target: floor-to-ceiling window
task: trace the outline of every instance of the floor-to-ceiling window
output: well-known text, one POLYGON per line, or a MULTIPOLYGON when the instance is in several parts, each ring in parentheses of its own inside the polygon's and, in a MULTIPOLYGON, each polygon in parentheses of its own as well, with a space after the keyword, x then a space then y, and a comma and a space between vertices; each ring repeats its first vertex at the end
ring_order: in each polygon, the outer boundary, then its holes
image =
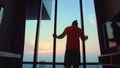
MULTIPOLYGON (((94 0, 82 0, 83 7, 83 11, 84 25, 84 31, 87 36, 88 34, 88 39, 85 43, 86 53, 86 62, 88 63, 91 62, 89 63, 94 62, 92 63, 97 62, 98 62, 98 56, 100 55, 99 42, 98 38, 97 25, 95 13, 94 4, 94 0)), ((86 67, 90 67, 89 66, 92 68, 101 68, 101 65, 90 65, 86 67)))
MULTIPOLYGON (((43 19, 40 19, 39 26, 40 24, 39 29, 39 36, 37 36, 38 38, 38 47, 37 54, 38 52, 37 57, 37 65, 36 63, 37 68, 50 68, 52 67, 53 57, 53 38, 54 22, 54 2, 56 1, 52 0, 51 0, 53 4, 52 5, 52 8, 50 11, 49 8, 50 6, 51 8, 51 6, 47 5, 48 4, 44 4, 44 6, 49 6, 48 8, 48 12, 49 11, 51 12, 50 19, 51 20, 45 20, 41 17, 39 17, 43 19), (46 64, 50 63, 52 64, 48 65, 46 64)), ((35 48, 35 41, 37 41, 36 38, 37 23, 38 23, 37 19, 35 20, 26 20, 26 23, 25 36, 24 52, 23 61, 23 68, 33 68, 35 48)), ((49 4, 50 1, 48 0, 48 2, 46 2, 47 0, 46 0, 41 3, 45 3, 44 2, 49 4)), ((41 12, 40 14, 42 15, 41 13, 44 13, 44 11, 42 12, 43 9, 41 9, 41 12)))
MULTIPOLYGON (((39 36, 38 49, 38 53, 37 68, 52 68, 53 56, 53 42, 54 24, 54 15, 55 11, 54 10, 55 4, 55 0, 52 0, 53 4, 52 7, 52 11, 51 20, 42 20, 40 21, 39 36)), ((99 45, 98 38, 95 15, 94 8, 93 0, 83 0, 83 11, 84 21, 85 35, 88 35, 89 38, 88 39, 85 43, 86 53, 86 63, 90 63, 93 62, 98 63, 98 57, 100 53, 99 50, 99 45)), ((58 0, 57 15, 57 33, 58 35, 62 33, 63 32, 65 27, 70 26, 71 26, 71 24, 74 20, 78 20, 79 24, 78 25, 81 29, 81 24, 80 9, 79 0, 58 0)), ((35 41, 36 29, 37 25, 35 20, 27 20, 26 23, 26 27, 25 42, 24 57, 23 61, 26 62, 26 61, 31 62, 33 62, 35 41)), ((57 39, 56 42, 56 63, 62 63, 64 62, 64 57, 66 41, 66 37, 62 39, 57 39)), ((101 68, 101 66, 99 65, 87 65, 87 68, 101 68)), ((24 68, 32 68, 32 63, 28 64, 24 64, 23 67, 24 68)), ((82 57, 82 41, 80 45, 81 57, 81 61, 83 64, 82 57)), ((58 65, 56 64, 56 68, 64 68, 64 66, 62 64, 58 65)))
MULTIPOLYGON (((98 63, 98 56, 100 55, 99 46, 98 38, 97 29, 96 20, 95 16, 94 5, 93 0, 82 0, 83 6, 83 13, 84 23, 85 35, 88 35, 89 38, 88 39, 85 43, 86 53, 86 63, 92 62, 93 63, 98 63)), ((81 21, 80 8, 79 1, 81 0, 68 0, 62 1, 64 0, 59 0, 58 3, 58 10, 57 14, 58 12, 57 25, 57 33, 58 35, 63 32, 65 27, 70 26, 71 26, 71 24, 74 20, 78 20, 79 24, 78 25, 81 29, 81 21)), ((64 60, 65 47, 66 43, 66 37, 63 39, 58 39, 57 42, 56 46, 57 54, 56 52, 57 57, 55 58, 57 58, 56 62, 63 62, 64 60)), ((91 67, 92 68, 97 68, 95 67, 101 68, 101 66, 97 65, 87 65, 87 68, 91 67)), ((82 53, 82 41, 80 45, 81 57, 81 62, 83 62, 82 57, 83 56, 82 53)))
POLYGON ((83 0, 83 8, 84 22, 85 34, 88 35, 89 38, 86 42, 86 56, 87 62, 98 62, 98 56, 100 55, 99 44, 98 40, 97 25, 95 13, 94 5, 93 0, 83 0))
MULTIPOLYGON (((79 7, 79 0, 58 0, 58 6, 57 10, 58 8, 57 17, 57 35, 61 34, 64 30, 66 27, 71 26, 73 21, 76 20, 78 20, 79 24, 79 28, 81 26, 80 21, 80 14, 79 10, 80 12, 79 7)), ((57 42, 56 47, 56 62, 62 62, 63 64, 64 60, 64 58, 66 43, 66 36, 62 39, 57 39, 57 40, 56 44, 57 42)), ((64 66, 62 65, 57 65, 57 67, 61 67, 64 68, 64 66)))
MULTIPOLYGON (((25 39, 24 50, 23 63, 24 61, 27 62, 25 61, 29 62, 33 62, 34 53, 35 41, 36 30, 37 22, 36 20, 26 20, 26 24, 25 33, 25 39)), ((25 66, 25 63, 23 68, 28 68, 26 67, 31 68, 32 66, 32 64, 26 64, 25 66)))
MULTIPOLYGON (((37 45, 39 45, 38 50, 38 60, 36 61, 41 62, 52 62, 53 60, 53 35, 52 37, 53 33, 54 26, 53 28, 54 24, 54 21, 50 20, 47 21, 43 20, 42 19, 40 26, 39 40, 39 44, 37 45)), ((40 66, 42 65, 38 64, 38 68, 40 68, 40 66)), ((52 67, 52 65, 49 66, 52 67)), ((47 68, 49 68, 48 65, 47 68)), ((42 66, 43 68, 43 65, 42 66)), ((45 66, 46 68, 46 65, 45 66)))

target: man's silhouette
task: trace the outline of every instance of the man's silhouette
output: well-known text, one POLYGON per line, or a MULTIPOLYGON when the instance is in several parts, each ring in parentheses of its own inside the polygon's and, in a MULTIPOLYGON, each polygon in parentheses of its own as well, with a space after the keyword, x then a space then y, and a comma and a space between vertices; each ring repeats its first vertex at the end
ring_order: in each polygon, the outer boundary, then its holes
POLYGON ((83 33, 82 29, 78 27, 78 23, 76 19, 75 21, 72 22, 72 26, 66 27, 62 34, 61 34, 57 36, 58 35, 52 35, 55 37, 59 39, 61 39, 65 37, 66 34, 67 36, 66 50, 65 53, 64 64, 65 68, 71 68, 72 64, 73 66, 73 68, 78 68, 80 65, 80 42, 79 38, 83 39, 81 40, 85 40, 89 37, 88 36, 84 36, 83 33))

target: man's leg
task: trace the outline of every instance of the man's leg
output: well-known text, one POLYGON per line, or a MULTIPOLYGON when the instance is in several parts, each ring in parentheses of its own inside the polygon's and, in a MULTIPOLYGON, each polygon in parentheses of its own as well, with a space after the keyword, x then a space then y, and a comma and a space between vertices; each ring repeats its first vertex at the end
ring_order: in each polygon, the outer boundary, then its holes
POLYGON ((71 63, 72 62, 71 58, 72 60, 71 55, 71 50, 66 50, 65 55, 64 64, 65 68, 71 68, 71 63))
POLYGON ((79 68, 80 64, 80 53, 79 49, 75 49, 77 50, 74 50, 73 63, 73 68, 79 68))

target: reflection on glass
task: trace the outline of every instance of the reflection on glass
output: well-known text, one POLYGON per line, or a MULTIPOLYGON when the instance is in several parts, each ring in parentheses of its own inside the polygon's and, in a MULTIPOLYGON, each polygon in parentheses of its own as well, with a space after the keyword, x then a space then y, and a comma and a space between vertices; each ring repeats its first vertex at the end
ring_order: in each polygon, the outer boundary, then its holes
POLYGON ((51 17, 51 15, 52 3, 53 0, 42 0, 43 3, 45 7, 48 12, 49 16, 51 17))
POLYGON ((108 37, 109 42, 108 40, 108 44, 110 48, 116 46, 116 42, 111 40, 114 39, 112 26, 111 25, 112 22, 107 22, 106 24, 106 28, 108 37))
POLYGON ((0 25, 1 25, 3 14, 4 8, 0 6, 0 25))
POLYGON ((112 24, 112 21, 108 21, 103 25, 103 29, 104 33, 103 31, 104 35, 104 40, 106 41, 104 41, 106 46, 104 47, 109 48, 113 47, 117 46, 117 45, 114 34, 114 28, 113 30, 114 24, 112 24))
POLYGON ((35 43, 36 29, 36 22, 38 21, 34 20, 26 20, 26 24, 25 33, 25 38, 24 51, 23 61, 33 61, 34 49, 35 43))
POLYGON ((115 47, 120 45, 119 39, 120 41, 120 35, 119 37, 120 33, 120 22, 118 21, 114 22, 112 21, 108 21, 104 24, 103 25, 103 29, 104 37, 104 41, 106 46, 104 47, 109 48, 115 47))
MULTIPOLYGON (((112 35, 113 33, 113 38, 111 39, 114 39, 110 41, 116 42, 116 46, 120 46, 120 23, 119 19, 115 21, 112 21, 111 26, 113 30, 112 35)), ((120 17, 120 14, 118 14, 119 15, 120 17)), ((119 17, 118 16, 118 18, 119 18, 119 17)), ((114 47, 115 47, 115 46, 114 45, 114 47)))

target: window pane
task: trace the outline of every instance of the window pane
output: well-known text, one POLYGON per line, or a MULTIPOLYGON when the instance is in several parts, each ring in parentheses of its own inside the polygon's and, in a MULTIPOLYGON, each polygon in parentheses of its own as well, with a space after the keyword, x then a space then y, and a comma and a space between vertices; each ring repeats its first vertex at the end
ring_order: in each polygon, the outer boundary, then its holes
POLYGON ((33 65, 31 64, 24 64, 23 63, 22 68, 33 68, 33 65))
POLYGON ((46 0, 42 2, 47 3, 45 4, 47 9, 48 9, 48 12, 52 12, 50 14, 50 20, 42 20, 40 21, 39 36, 38 51, 38 60, 36 61, 41 62, 52 62, 53 60, 53 39, 54 25, 54 9, 55 5, 54 4, 54 0, 49 0, 51 1, 48 0, 46 0), (51 7, 52 5, 52 9, 51 7))
MULTIPOLYGON (((66 27, 71 26, 73 21, 76 20, 78 21, 78 26, 80 27, 81 22, 80 24, 80 19, 79 4, 79 0, 58 0, 58 13, 56 14, 58 14, 57 18, 58 16, 57 21, 57 35, 59 35, 63 32, 66 27), (75 5, 75 9, 74 7, 75 5)), ((56 50, 56 62, 64 62, 64 57, 66 45, 66 37, 62 39, 57 39, 56 50)))
MULTIPOLYGON (((52 65, 44 64, 39 64, 38 63, 37 68, 53 68, 52 65)), ((57 67, 56 66, 56 68, 57 68, 57 67)))
POLYGON ((40 27, 39 40, 38 54, 38 62, 52 62, 52 58, 53 54, 52 55, 53 51, 53 35, 52 37, 53 33, 54 26, 53 28, 54 22, 52 21, 47 20, 49 21, 41 21, 40 23, 40 27))
POLYGON ((37 21, 35 20, 26 20, 26 25, 25 34, 25 38, 24 51, 23 61, 33 61, 34 50, 35 44, 36 28, 37 21))
POLYGON ((89 62, 98 62, 98 57, 100 54, 99 44, 98 39, 98 35, 96 21, 95 13, 94 6, 94 2, 93 1, 95 0, 83 0, 83 11, 84 15, 83 13, 84 17, 84 22, 85 34, 88 35, 88 40, 85 42, 86 46, 86 61, 89 62))

